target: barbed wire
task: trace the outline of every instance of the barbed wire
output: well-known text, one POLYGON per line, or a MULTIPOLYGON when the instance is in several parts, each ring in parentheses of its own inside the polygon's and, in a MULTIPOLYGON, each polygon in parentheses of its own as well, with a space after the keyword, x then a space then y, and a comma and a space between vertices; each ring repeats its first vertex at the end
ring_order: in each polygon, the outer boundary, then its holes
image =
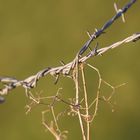
MULTIPOLYGON (((77 62, 78 64, 83 63, 93 56, 97 56, 101 55, 111 49, 113 49, 125 43, 134 42, 140 39, 140 33, 136 33, 126 38, 121 41, 115 43, 107 47, 102 48, 98 49, 98 43, 94 48, 94 49, 89 52, 89 53, 82 57, 81 55, 85 52, 86 52, 90 45, 92 41, 101 35, 107 28, 113 24, 115 20, 116 20, 126 12, 136 1, 137 0, 132 0, 121 9, 119 9, 115 16, 105 23, 101 29, 100 30, 96 30, 92 35, 89 35, 89 39, 78 52, 75 58, 70 62, 61 66, 55 67, 48 67, 38 72, 37 74, 30 76, 27 78, 23 80, 17 80, 16 78, 8 77, 0 77, 0 82, 3 83, 4 88, 0 89, 0 95, 4 95, 8 94, 11 90, 16 88, 17 87, 22 86, 25 90, 28 95, 28 90, 36 87, 39 80, 41 78, 48 75, 49 74, 55 77, 56 78, 56 82, 54 83, 57 83, 58 79, 61 74, 65 76, 71 76, 70 73, 75 67, 77 62)), ((4 100, 4 97, 0 96, 0 102, 1 104, 4 100)))
POLYGON ((46 67, 45 69, 41 70, 35 74, 30 76, 23 80, 19 80, 15 78, 11 77, 0 77, 1 88, 0 91, 0 103, 3 103, 5 100, 4 96, 8 94, 12 90, 20 86, 24 88, 29 101, 25 107, 27 111, 26 112, 27 115, 31 110, 39 105, 45 105, 45 110, 42 111, 42 125, 53 135, 56 140, 61 140, 66 139, 68 131, 65 130, 61 131, 59 127, 58 120, 61 116, 65 114, 78 117, 78 121, 80 125, 81 132, 83 140, 88 140, 91 138, 90 133, 90 123, 92 123, 96 116, 99 108, 99 102, 102 101, 106 102, 111 108, 113 112, 115 103, 112 103, 112 98, 118 88, 126 84, 126 83, 121 84, 116 86, 114 86, 102 78, 102 76, 97 68, 89 64, 87 60, 93 57, 101 56, 108 51, 115 48, 127 43, 139 41, 140 37, 140 32, 131 35, 117 42, 105 47, 99 48, 100 44, 98 42, 91 50, 91 43, 97 38, 104 33, 106 29, 112 25, 119 17, 122 17, 123 21, 125 21, 124 17, 124 13, 137 1, 135 0, 130 0, 130 2, 125 5, 122 9, 118 9, 116 3, 114 3, 114 8, 117 13, 109 20, 99 30, 95 29, 95 33, 91 34, 87 31, 89 38, 86 42, 77 53, 72 61, 66 64, 62 60, 60 66, 54 67, 46 67), (59 88, 56 94, 51 96, 45 95, 45 96, 38 92, 32 93, 31 89, 36 87, 38 85, 38 81, 43 77, 48 75, 54 76, 55 80, 54 84, 57 84, 58 80, 61 75, 72 79, 75 85, 75 97, 71 97, 70 99, 64 99, 59 92, 62 88, 59 88), (97 84, 97 88, 95 92, 95 96, 88 94, 85 70, 85 66, 86 66, 96 72, 98 77, 97 84), (111 93, 108 95, 102 95, 101 89, 103 84, 111 89, 111 93), (61 103, 65 104, 64 108, 59 111, 57 103, 61 103), (46 115, 51 115, 51 120, 48 119, 46 115), (81 77, 82 81, 80 83, 79 80, 81 77), (90 100, 88 99, 90 95, 90 100), (81 91, 78 89, 81 88, 81 91))
MULTIPOLYGON (((39 79, 49 74, 50 74, 56 77, 57 79, 60 74, 61 74, 65 76, 69 76, 70 75, 66 72, 70 70, 69 69, 70 67, 72 71, 75 68, 70 66, 73 64, 73 61, 63 66, 55 67, 53 68, 49 67, 45 69, 40 71, 36 74, 29 77, 24 80, 21 80, 21 81, 14 78, 8 77, 0 77, 0 82, 4 83, 4 88, 2 89, 0 89, 0 95, 5 95, 11 90, 19 86, 23 86, 26 90, 31 89, 37 86, 37 83, 39 79)), ((120 46, 121 45, 125 43, 133 42, 137 41, 140 37, 140 33, 136 33, 126 38, 111 45, 103 48, 98 49, 98 43, 95 47, 95 48, 86 55, 79 59, 78 63, 83 63, 87 61, 89 59, 94 56, 98 56, 101 55, 111 49, 113 49, 120 46)), ((0 102, 4 101, 4 99, 5 98, 1 97, 0 102)))

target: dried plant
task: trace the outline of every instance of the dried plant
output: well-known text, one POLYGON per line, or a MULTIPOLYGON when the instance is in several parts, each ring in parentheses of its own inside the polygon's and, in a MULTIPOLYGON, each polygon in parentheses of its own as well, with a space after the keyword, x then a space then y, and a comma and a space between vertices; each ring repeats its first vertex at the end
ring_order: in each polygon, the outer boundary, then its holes
POLYGON ((42 110, 42 123, 47 130, 53 135, 56 140, 66 139, 66 135, 69 131, 61 131, 58 124, 59 118, 60 116, 68 114, 68 115, 72 115, 78 118, 80 126, 82 136, 83 140, 90 140, 91 138, 90 129, 90 125, 96 117, 98 111, 99 101, 103 101, 107 103, 113 107, 111 100, 114 94, 116 89, 125 84, 125 83, 120 85, 114 86, 104 80, 103 80, 102 76, 97 68, 87 63, 87 60, 93 57, 99 56, 110 50, 118 47, 126 43, 132 42, 136 42, 140 37, 140 33, 136 33, 124 39, 113 44, 103 48, 99 48, 98 42, 92 50, 89 45, 102 34, 104 33, 106 29, 112 25, 119 17, 123 17, 122 18, 124 22, 124 14, 137 0, 132 0, 121 9, 117 9, 116 3, 114 6, 117 14, 103 25, 101 29, 97 30, 97 28, 93 34, 88 33, 89 39, 82 47, 77 53, 74 59, 70 62, 66 64, 62 62, 62 65, 57 67, 48 67, 40 71, 36 74, 29 77, 23 80, 18 80, 14 78, 8 77, 0 77, 0 81, 3 85, 3 88, 0 89, 0 103, 4 102, 4 97, 2 96, 9 94, 11 90, 21 86, 25 89, 25 92, 30 103, 26 105, 26 114, 28 114, 33 108, 42 104, 46 106, 46 110, 42 110), (55 85, 58 82, 60 75, 67 77, 72 79, 75 84, 75 96, 70 99, 64 100, 60 92, 60 87, 54 96, 43 96, 40 93, 32 94, 31 89, 36 87, 40 78, 41 78, 50 74, 55 78, 55 85), (88 67, 97 72, 98 77, 98 84, 97 88, 96 97, 90 102, 88 99, 87 84, 85 76, 85 67, 88 67), (103 83, 104 84, 112 89, 112 91, 108 97, 101 96, 100 91, 103 83), (55 114, 57 107, 57 103, 62 103, 68 108, 63 111, 61 110, 59 114, 55 114), (52 121, 47 120, 47 114, 52 114, 52 121), (78 89, 82 86, 84 94, 82 95, 78 89), (80 85, 79 81, 79 77, 83 78, 82 79, 82 85, 80 85), (48 102, 49 99, 49 104, 48 102))

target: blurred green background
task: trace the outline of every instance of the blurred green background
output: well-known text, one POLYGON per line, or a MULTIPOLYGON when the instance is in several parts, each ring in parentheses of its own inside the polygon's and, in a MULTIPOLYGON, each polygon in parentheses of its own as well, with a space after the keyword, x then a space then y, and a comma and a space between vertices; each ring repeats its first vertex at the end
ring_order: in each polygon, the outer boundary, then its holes
MULTIPOLYGON (((31 75, 48 66, 60 66, 59 61, 62 60, 66 63, 73 59, 76 53, 88 38, 86 31, 93 32, 95 28, 99 28, 116 13, 113 6, 114 1, 112 0, 105 1, 101 0, 18 0, 0 0, 0 76, 10 76, 15 77, 18 79, 23 79, 31 75)), ((103 57, 99 57, 89 60, 90 63, 99 69, 104 79, 113 85, 118 85, 126 82, 127 84, 117 90, 114 99, 117 103, 117 110, 112 114, 110 107, 106 103, 101 103, 97 117, 91 126, 92 128, 92 139, 99 140, 125 140, 140 139, 140 107, 140 91, 139 86, 140 82, 140 78, 139 74, 140 70, 139 54, 140 50, 140 41, 124 45, 121 47, 106 53, 103 57)), ((24 108, 27 102, 23 88, 19 88, 12 91, 6 98, 6 102, 0 105, 0 140, 39 140, 53 140, 53 138, 49 132, 45 132, 45 130, 41 123, 41 117, 40 108, 34 109, 30 114, 26 115, 24 108)), ((98 40, 100 47, 104 47, 122 39, 140 30, 139 24, 140 20, 139 8, 140 2, 139 1, 125 14, 126 19, 126 23, 122 23, 121 19, 120 19, 108 29, 106 34, 102 35, 98 40)), ((52 78, 48 77, 40 81, 36 91, 43 91, 44 94, 53 95, 56 93, 58 87, 63 87, 62 94, 69 98, 74 96, 74 86, 70 80, 65 79, 59 82, 58 85, 54 86, 52 78)), ((81 134, 77 120, 73 117, 66 116, 62 118, 61 130, 69 130, 68 139, 81 139, 81 134)), ((88 85, 88 92, 90 97, 94 94, 95 88, 93 88, 97 82, 97 77, 96 73, 87 68, 86 74, 86 78, 88 85)), ((118 5, 120 8, 129 0, 117 0, 118 5)), ((107 94, 108 89, 105 88, 103 93, 107 94)), ((94 46, 95 42, 91 45, 94 46)))

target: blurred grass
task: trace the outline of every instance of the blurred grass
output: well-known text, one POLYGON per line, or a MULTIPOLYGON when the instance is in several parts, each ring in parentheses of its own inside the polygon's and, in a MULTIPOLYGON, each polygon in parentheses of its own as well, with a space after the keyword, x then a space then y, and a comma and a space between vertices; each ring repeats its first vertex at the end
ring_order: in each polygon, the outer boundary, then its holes
MULTIPOLYGON (((114 15, 113 0, 108 0, 107 2, 100 0, 72 1, 59 0, 46 1, 28 0, 1 0, 0 5, 0 75, 9 76, 13 76, 19 79, 23 79, 48 66, 55 66, 60 65, 58 60, 63 60, 64 62, 68 62, 73 58, 79 49, 88 38, 86 34, 86 30, 93 32, 95 28, 99 28, 110 18, 114 15)), ((135 43, 136 44, 131 43, 109 52, 102 57, 95 58, 90 60, 90 63, 99 68, 103 78, 114 85, 118 85, 126 81, 127 85, 117 90, 117 94, 115 97, 118 107, 116 112, 112 113, 109 106, 101 102, 100 110, 96 119, 92 126, 93 138, 100 140, 125 140, 140 139, 139 133, 140 127, 140 114, 139 107, 140 91, 139 87, 140 79, 139 74, 140 68, 139 57, 139 42, 135 43)), ((23 89, 19 88, 12 91, 11 94, 6 97, 6 102, 0 106, 0 138, 4 140, 19 140, 30 139, 39 140, 48 139, 50 140, 54 138, 49 133, 45 133, 44 127, 41 124, 41 116, 39 109, 26 116, 24 108, 26 104, 26 98, 23 89)), ((124 25, 120 19, 112 26, 108 29, 107 33, 100 37, 98 40, 100 47, 104 47, 124 38, 136 32, 139 32, 140 27, 139 26, 139 7, 140 3, 139 1, 126 13, 126 22, 124 25)), ((63 80, 56 86, 53 85, 53 79, 49 77, 49 79, 45 78, 40 81, 37 91, 43 90, 44 93, 48 95, 55 94, 57 88, 64 86, 64 96, 69 97, 73 95, 74 87, 69 80, 63 80)), ((74 123, 75 118, 65 117, 60 121, 63 121, 62 130, 69 129, 69 134, 68 135, 69 139, 74 139, 81 136, 78 124, 74 123)), ((94 84, 94 72, 86 70, 87 81, 89 81, 89 94, 92 95, 94 90, 92 84, 94 84)), ((121 1, 117 1, 120 8, 128 1, 126 0, 121 1)))

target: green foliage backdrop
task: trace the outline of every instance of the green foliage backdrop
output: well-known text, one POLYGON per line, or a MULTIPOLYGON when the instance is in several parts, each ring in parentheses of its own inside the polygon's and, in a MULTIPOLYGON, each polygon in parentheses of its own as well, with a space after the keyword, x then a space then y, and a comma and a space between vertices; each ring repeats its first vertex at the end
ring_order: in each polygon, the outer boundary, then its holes
MULTIPOLYGON (((115 12, 113 5, 114 1, 112 0, 105 1, 101 0, 58 0, 11 0, 1 0, 0 3, 0 75, 5 76, 12 76, 19 79, 23 79, 48 66, 55 66, 60 65, 58 60, 63 60, 64 62, 68 62, 73 58, 79 49, 88 38, 86 31, 94 32, 94 28, 100 28, 115 12)), ((99 69, 104 79, 115 85, 126 82, 126 85, 118 89, 115 98, 117 105, 117 107, 114 113, 112 113, 110 107, 103 103, 100 108, 98 115, 92 125, 93 138, 96 140, 125 140, 140 139, 139 130, 140 132, 140 100, 140 90, 139 88, 140 78, 139 74, 140 70, 139 54, 140 50, 140 41, 128 44, 107 53, 103 56, 89 60, 89 62, 99 69)), ((24 106, 28 103, 22 88, 17 89, 12 91, 6 98, 6 102, 0 105, 0 139, 5 140, 27 140, 31 139, 36 140, 50 140, 54 138, 48 132, 46 134, 44 128, 41 124, 41 118, 40 107, 30 113, 26 116, 24 106)), ((99 47, 104 47, 124 38, 140 30, 139 24, 140 20, 139 7, 140 3, 138 0, 126 14, 126 23, 122 23, 120 19, 108 29, 106 34, 103 35, 98 39, 99 47)), ((70 97, 74 88, 69 80, 63 80, 59 82, 57 86, 53 86, 53 79, 49 77, 49 79, 45 78, 41 80, 36 90, 37 92, 41 91, 48 95, 53 95, 58 87, 63 87, 66 89, 61 93, 66 94, 66 97, 70 97)), ((74 139, 81 136, 80 130, 78 130, 79 125, 74 123, 73 118, 69 117, 64 117, 62 128, 69 130, 68 139, 74 139)), ((94 78, 95 74, 87 70, 86 77, 88 82, 89 94, 94 94, 93 85, 97 82, 94 78)), ((120 8, 129 0, 118 0, 117 3, 120 8)))

